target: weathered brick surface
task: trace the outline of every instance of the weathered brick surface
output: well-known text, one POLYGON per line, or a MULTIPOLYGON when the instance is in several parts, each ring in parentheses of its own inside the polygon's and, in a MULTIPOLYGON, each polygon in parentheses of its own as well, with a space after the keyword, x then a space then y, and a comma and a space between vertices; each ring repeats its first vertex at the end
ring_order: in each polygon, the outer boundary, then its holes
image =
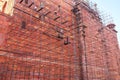
POLYGON ((67 3, 61 0, 50 0, 45 1, 43 0, 37 1, 39 0, 33 0, 35 1, 35 5, 34 5, 30 8, 26 7, 31 4, 31 0, 26 5, 23 1, 21 4, 16 0, 16 3, 15 3, 13 16, 9 16, 2 13, 0 13, 0 80, 35 80, 82 80, 82 76, 84 80, 118 80, 120 79, 119 74, 119 50, 117 41, 116 32, 111 29, 107 27, 104 27, 100 21, 99 17, 98 17, 93 13, 89 11, 86 7, 79 7, 82 14, 82 16, 83 24, 88 28, 85 28, 85 39, 84 41, 84 36, 82 36, 82 29, 80 33, 77 32, 78 28, 76 28, 76 26, 75 22, 76 22, 74 14, 71 12, 72 8, 68 3, 73 3, 69 1, 67 3), (58 27, 62 28, 64 33, 64 39, 62 39, 58 38, 58 32, 56 28, 58 28, 58 27), (46 8, 39 12, 38 12, 34 10, 36 6, 39 10, 40 2, 42 2, 45 4, 46 8), (72 44, 64 45, 64 41, 65 41, 67 36, 68 36, 71 43, 72 44), (26 24, 25 30, 21 28, 21 27, 23 20, 26 24), (49 13, 44 19, 43 13, 45 14, 50 11, 50 15, 49 13), (53 20, 58 16, 63 17, 56 20, 53 20), (67 23, 64 24, 64 23, 67 19, 67 23), (71 26, 70 25, 74 24, 75 25, 71 26), (41 18, 39 17, 42 16, 41 18))

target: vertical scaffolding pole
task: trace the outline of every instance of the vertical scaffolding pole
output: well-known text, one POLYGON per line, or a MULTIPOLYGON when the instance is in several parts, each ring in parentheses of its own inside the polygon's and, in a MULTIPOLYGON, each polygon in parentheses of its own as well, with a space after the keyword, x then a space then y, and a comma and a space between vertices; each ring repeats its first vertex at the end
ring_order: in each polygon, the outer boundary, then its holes
MULTIPOLYGON (((73 52, 74 58, 74 62, 73 60, 74 64, 74 79, 76 80, 80 80, 80 77, 78 77, 79 73, 78 72, 77 66, 79 66, 77 61, 76 58, 77 60, 77 55, 76 42, 76 32, 77 31, 73 30, 73 36, 74 37, 73 44, 73 50, 74 54, 73 52)), ((73 25, 75 23, 73 19, 73 25)), ((75 26, 73 26, 73 28, 74 30, 75 26)), ((80 64, 81 64, 81 63, 80 62, 80 64)), ((81 67, 81 66, 80 65, 80 67, 81 67)), ((80 71, 80 73, 81 73, 81 72, 80 71)), ((82 79, 81 78, 81 80, 82 80, 82 79)))
MULTIPOLYGON (((84 52, 86 52, 85 44, 85 41, 81 41, 83 37, 84 39, 82 40, 85 40, 85 37, 84 37, 82 32, 83 30, 83 26, 81 26, 82 24, 82 19, 80 9, 79 10, 78 5, 80 2, 79 1, 75 1, 75 6, 74 6, 72 11, 73 11, 74 16, 75 14, 75 21, 76 29, 75 30, 76 34, 75 32, 76 36, 76 38, 75 36, 78 46, 78 54, 76 55, 79 55, 79 65, 80 73, 79 71, 80 77, 79 78, 80 80, 84 80, 84 76, 83 65, 83 56, 84 52), (84 51, 84 50, 85 50, 85 51, 84 51)), ((86 59, 86 57, 84 58, 86 59)), ((84 61, 86 62, 86 60, 84 61)), ((86 65, 86 63, 84 64, 86 65)), ((87 71, 87 69, 85 70, 87 71)), ((85 56, 86 56, 86 55, 85 54, 85 56)), ((86 66, 86 67, 87 67, 88 66, 86 66)), ((86 73, 87 73, 88 72, 86 72, 86 73)))
POLYGON ((79 61, 80 65, 79 63, 80 69, 80 75, 81 75, 80 79, 83 80, 88 80, 88 68, 87 64, 88 66, 87 59, 86 47, 85 34, 85 30, 86 26, 84 25, 83 24, 82 15, 81 11, 81 7, 80 4, 81 6, 81 1, 77 0, 74 0, 75 4, 74 9, 72 10, 75 16, 76 23, 76 27, 77 31, 76 30, 77 34, 76 32, 77 36, 76 39, 77 37, 77 39, 79 51, 79 61), (86 63, 83 63, 84 62, 86 63))

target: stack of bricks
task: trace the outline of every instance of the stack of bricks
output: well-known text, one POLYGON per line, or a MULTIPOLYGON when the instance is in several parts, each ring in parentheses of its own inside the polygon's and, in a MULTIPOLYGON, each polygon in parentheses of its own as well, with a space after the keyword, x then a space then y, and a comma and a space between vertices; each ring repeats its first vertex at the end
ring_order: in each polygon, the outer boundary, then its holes
POLYGON ((34 4, 31 0, 15 0, 14 10, 13 13, 7 14, 6 15, 4 11, 0 13, 0 80, 120 80, 119 71, 119 50, 117 41, 116 32, 113 27, 111 29, 111 25, 104 27, 101 22, 98 14, 84 3, 82 3, 77 7, 80 9, 82 16, 81 18, 83 22, 81 24, 86 26, 84 36, 80 33, 75 32, 79 29, 75 24, 76 20, 75 21, 75 16, 72 11, 74 4, 71 0, 68 1, 64 0, 34 0, 34 4), (81 45, 80 45, 78 40, 81 40, 81 45))

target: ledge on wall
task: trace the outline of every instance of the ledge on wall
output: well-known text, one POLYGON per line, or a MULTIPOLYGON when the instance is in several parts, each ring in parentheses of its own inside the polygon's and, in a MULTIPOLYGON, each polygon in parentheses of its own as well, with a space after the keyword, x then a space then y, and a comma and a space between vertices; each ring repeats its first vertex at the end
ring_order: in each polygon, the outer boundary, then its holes
POLYGON ((113 31, 117 33, 117 30, 116 32, 115 27, 116 25, 112 23, 109 24, 105 27, 107 27, 113 31))

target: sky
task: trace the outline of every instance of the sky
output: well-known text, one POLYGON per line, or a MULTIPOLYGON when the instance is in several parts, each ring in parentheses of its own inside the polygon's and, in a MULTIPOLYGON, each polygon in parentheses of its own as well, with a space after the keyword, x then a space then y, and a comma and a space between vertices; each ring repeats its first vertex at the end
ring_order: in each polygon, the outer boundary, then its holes
POLYGON ((114 24, 115 22, 116 28, 114 28, 118 31, 117 35, 118 37, 119 45, 120 47, 120 0, 91 0, 92 2, 96 2, 97 3, 97 7, 101 10, 102 10, 102 11, 104 15, 109 14, 113 19, 114 24))

